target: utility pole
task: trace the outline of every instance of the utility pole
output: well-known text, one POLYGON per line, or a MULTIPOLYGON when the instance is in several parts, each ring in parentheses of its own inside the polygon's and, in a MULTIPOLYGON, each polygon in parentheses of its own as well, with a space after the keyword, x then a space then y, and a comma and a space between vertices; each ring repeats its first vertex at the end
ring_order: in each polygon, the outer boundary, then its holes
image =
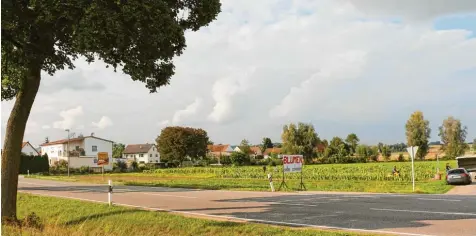
POLYGON ((69 149, 70 133, 69 135, 70 129, 66 129, 68 141, 67 142, 67 154, 68 168, 67 173, 69 178, 70 176, 70 156, 69 149))

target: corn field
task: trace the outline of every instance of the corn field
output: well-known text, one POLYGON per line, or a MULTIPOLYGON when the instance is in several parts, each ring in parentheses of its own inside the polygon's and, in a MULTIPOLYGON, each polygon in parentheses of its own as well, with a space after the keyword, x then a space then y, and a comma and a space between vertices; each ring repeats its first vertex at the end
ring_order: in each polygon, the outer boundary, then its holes
MULTIPOLYGON (((303 179, 308 180, 343 180, 366 181, 403 181, 401 182, 411 181, 411 162, 385 162, 380 163, 339 164, 308 165, 303 167, 303 179), (393 166, 396 166, 400 176, 393 176, 392 173, 393 166)), ((277 180, 282 178, 282 167, 274 167, 268 166, 265 174, 261 166, 245 166, 243 167, 196 167, 180 168, 160 169, 144 171, 146 173, 165 176, 169 175, 192 176, 211 178, 232 178, 255 179, 267 179, 266 173, 273 173, 273 178, 277 180)), ((433 178, 436 172, 437 164, 435 161, 427 161, 423 162, 415 162, 415 181, 425 181, 433 178)), ((301 173, 286 173, 286 179, 300 179, 301 173)), ((440 162, 439 168, 440 173, 444 173, 444 164, 449 163, 452 167, 456 167, 455 161, 450 162, 440 162)))

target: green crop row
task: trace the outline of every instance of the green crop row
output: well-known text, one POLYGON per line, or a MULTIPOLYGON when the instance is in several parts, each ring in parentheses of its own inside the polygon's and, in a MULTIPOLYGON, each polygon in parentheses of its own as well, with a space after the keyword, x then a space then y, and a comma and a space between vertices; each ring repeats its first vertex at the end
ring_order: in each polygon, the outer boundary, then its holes
MULTIPOLYGON (((348 180, 371 181, 411 181, 411 162, 389 162, 385 163, 370 163, 348 164, 333 164, 309 165, 303 167, 303 179, 310 180, 348 180), (393 177, 392 172, 393 166, 396 166, 401 175, 393 177)), ((181 168, 159 169, 147 171, 145 173, 163 175, 204 176, 212 178, 235 178, 258 179, 267 179, 267 173, 273 173, 273 178, 278 179, 282 178, 282 167, 268 167, 265 173, 262 166, 244 166, 242 167, 195 167, 181 168)), ((434 177, 437 167, 437 162, 433 161, 426 161, 424 162, 415 162, 415 181, 422 181, 428 180, 434 177)), ((287 179, 297 179, 301 178, 301 173, 289 173, 285 175, 287 179)), ((456 163, 453 161, 448 162, 439 162, 439 168, 440 172, 444 172, 444 165, 449 162, 451 166, 455 167, 456 163)))

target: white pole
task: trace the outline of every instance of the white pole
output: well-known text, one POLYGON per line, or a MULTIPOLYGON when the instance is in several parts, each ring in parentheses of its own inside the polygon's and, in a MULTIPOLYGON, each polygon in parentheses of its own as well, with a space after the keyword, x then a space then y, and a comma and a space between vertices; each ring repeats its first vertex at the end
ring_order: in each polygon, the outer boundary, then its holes
POLYGON ((414 148, 412 145, 411 149, 412 157, 412 175, 413 189, 413 193, 415 190, 415 183, 414 168, 414 158, 415 154, 414 152, 414 148))
POLYGON ((28 172, 28 176, 30 176, 29 169, 26 171, 28 172))
POLYGON ((268 173, 268 177, 270 185, 272 192, 275 192, 274 186, 272 181, 272 177, 271 173, 268 173))
POLYGON ((108 201, 110 207, 112 204, 112 180, 109 180, 108 182, 109 186, 108 191, 108 201))

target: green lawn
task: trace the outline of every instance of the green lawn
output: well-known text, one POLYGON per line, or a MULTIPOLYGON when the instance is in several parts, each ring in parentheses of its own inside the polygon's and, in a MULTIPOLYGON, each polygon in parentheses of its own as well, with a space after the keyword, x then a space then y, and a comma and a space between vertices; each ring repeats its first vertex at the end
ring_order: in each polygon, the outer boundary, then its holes
POLYGON ((105 204, 93 203, 67 199, 37 196, 19 193, 18 198, 18 214, 20 219, 33 212, 39 216, 43 229, 30 228, 26 227, 2 226, 2 235, 68 235, 72 236, 87 235, 139 235, 143 236, 150 235, 320 235, 324 236, 365 235, 339 231, 335 231, 282 227, 251 223, 241 223, 226 221, 218 221, 186 217, 181 215, 161 212, 154 212, 116 206, 110 207, 105 204))

